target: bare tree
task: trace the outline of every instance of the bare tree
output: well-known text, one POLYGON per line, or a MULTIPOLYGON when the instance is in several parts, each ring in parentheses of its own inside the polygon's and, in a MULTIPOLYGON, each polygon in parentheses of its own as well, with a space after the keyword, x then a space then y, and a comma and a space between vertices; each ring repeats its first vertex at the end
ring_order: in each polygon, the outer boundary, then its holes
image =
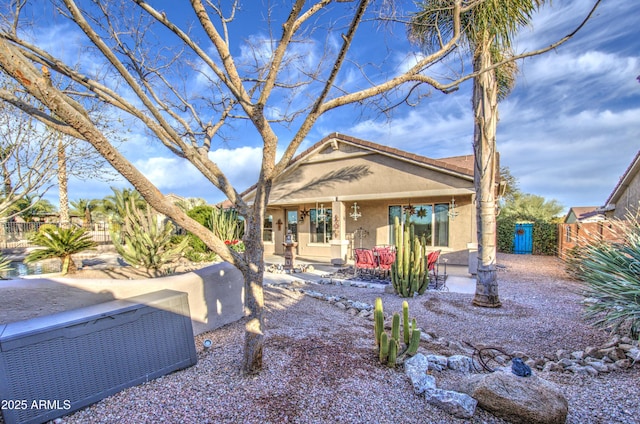
POLYGON ((53 185, 53 177, 56 171, 55 160, 55 141, 41 124, 27 114, 3 102, 0 106, 0 171, 2 175, 2 189, 0 195, 0 217, 6 219, 24 212, 24 208, 32 207, 53 185), (28 197, 30 202, 21 202, 28 197))
POLYGON ((360 26, 374 25, 380 13, 370 1, 296 0, 263 8, 264 14, 245 14, 240 1, 190 0, 196 23, 193 27, 180 16, 170 17, 172 10, 160 11, 144 0, 82 1, 82 7, 72 0, 54 1, 56 14, 69 19, 84 37, 91 64, 69 63, 28 36, 28 0, 16 0, 7 15, 0 36, 0 69, 19 83, 23 90, 43 105, 41 109, 31 107, 10 90, 0 90, 0 98, 25 111, 58 131, 88 142, 141 193, 153 208, 202 239, 206 245, 240 270, 245 278, 245 304, 247 312, 243 367, 247 374, 261 371, 264 339, 263 253, 262 230, 266 207, 274 178, 284 170, 318 119, 326 113, 344 105, 362 103, 394 92, 401 98, 414 86, 424 84, 445 93, 455 89, 461 81, 475 77, 474 72, 443 84, 429 75, 428 68, 454 50, 460 38, 460 15, 469 8, 468 1, 452 0, 447 4, 453 18, 453 31, 437 51, 417 58, 415 64, 399 74, 371 74, 379 68, 355 64, 356 57, 350 57, 350 49, 360 26), (233 251, 220 239, 188 216, 158 189, 118 150, 95 124, 88 110, 97 101, 115 117, 127 116, 147 130, 149 136, 179 157, 186 159, 229 199, 246 222, 244 255, 233 251), (248 121, 262 143, 262 156, 252 204, 245 201, 209 155, 214 139, 230 135, 234 123, 248 121), (254 27, 266 21, 272 24, 268 37, 244 40, 234 39, 234 30, 238 25, 254 27), (280 142, 274 128, 280 124, 289 125, 293 134, 290 140, 280 142), (340 73, 355 69, 363 77, 350 86, 340 73), (52 73, 65 78, 65 90, 52 83, 52 73), (319 43, 324 47, 319 55, 310 55, 308 47, 319 43), (279 141, 284 148, 282 158, 275 160, 279 141))

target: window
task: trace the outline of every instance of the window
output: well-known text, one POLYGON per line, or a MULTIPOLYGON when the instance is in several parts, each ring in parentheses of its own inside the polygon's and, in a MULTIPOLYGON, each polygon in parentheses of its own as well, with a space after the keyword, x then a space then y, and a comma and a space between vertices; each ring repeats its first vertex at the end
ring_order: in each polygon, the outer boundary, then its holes
POLYGON ((566 233, 565 234, 565 242, 571 242, 572 237, 571 232, 571 225, 566 225, 565 228, 566 233))
POLYGON ((332 209, 310 209, 310 243, 329 243, 332 236, 332 209))
POLYGON ((389 223, 391 227, 391 234, 390 239, 393 244, 395 236, 393 229, 393 225, 395 221, 395 216, 399 218, 402 223, 405 219, 405 212, 408 207, 411 207, 410 223, 414 225, 414 232, 417 236, 425 238, 427 245, 444 247, 448 246, 449 230, 449 218, 448 213, 449 209, 449 205, 445 203, 443 204, 427 204, 411 206, 405 206, 395 205, 389 206, 389 223))
POLYGON ((273 242, 273 219, 272 215, 268 215, 264 217, 263 234, 263 242, 273 242))

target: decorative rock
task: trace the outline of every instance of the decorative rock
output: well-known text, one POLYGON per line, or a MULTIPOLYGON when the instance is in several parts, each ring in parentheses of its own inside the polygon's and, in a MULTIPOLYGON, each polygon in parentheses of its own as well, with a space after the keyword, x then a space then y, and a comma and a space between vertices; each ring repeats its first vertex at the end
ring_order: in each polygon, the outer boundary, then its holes
POLYGON ((531 359, 528 360, 524 363, 531 368, 534 369, 542 369, 542 368, 544 365, 544 361, 540 361, 543 363, 539 365, 537 360, 531 359))
POLYGON ((604 355, 600 353, 599 352, 599 348, 598 348, 590 346, 584 349, 584 357, 588 357, 586 356, 593 357, 601 360, 604 355))
POLYGON ((556 351, 556 358, 559 362, 562 359, 569 359, 570 357, 568 350, 560 349, 556 351))
POLYGON ((584 352, 582 351, 575 351, 570 354, 570 356, 571 358, 577 360, 582 360, 584 357, 584 352))
POLYGON ((467 419, 471 418, 475 412, 475 409, 478 403, 474 398, 466 394, 448 390, 438 389, 432 389, 425 392, 425 398, 427 402, 440 408, 452 415, 458 418, 467 419))
POLYGON ((592 359, 584 362, 588 365, 596 370, 596 371, 601 372, 606 372, 610 371, 609 366, 602 361, 589 358, 586 359, 592 359))
POLYGON ((447 367, 452 370, 457 371, 464 373, 468 373, 472 371, 473 367, 473 359, 470 357, 462 355, 451 355, 447 360, 447 367))
POLYGON ((361 310, 370 310, 374 308, 370 305, 366 303, 357 301, 353 301, 355 302, 351 302, 351 306, 354 308, 361 310))
POLYGON ((557 363, 550 361, 543 366, 543 370, 544 372, 563 371, 564 369, 562 366, 557 363))
POLYGON ((426 356, 426 357, 429 363, 429 368, 434 369, 438 371, 442 371, 442 370, 447 368, 448 364, 448 359, 446 356, 431 354, 430 354, 426 356))
POLYGON ((430 334, 425 332, 421 332, 420 335, 421 341, 425 341, 428 342, 433 340, 433 338, 430 334))
POLYGON ((540 424, 564 424, 566 420, 568 411, 568 402, 558 387, 552 383, 536 376, 525 378, 519 377, 511 373, 501 372, 496 372, 485 375, 474 375, 461 385, 461 390, 476 399, 480 407, 492 413, 498 417, 503 418, 513 423, 540 424))
POLYGON ((613 362, 623 359, 625 359, 625 352, 621 349, 615 346, 613 347, 605 348, 600 350, 599 352, 603 354, 603 357, 606 356, 610 358, 613 362))
POLYGON ((360 317, 364 317, 365 318, 369 316, 370 314, 371 313, 367 310, 360 310, 360 312, 358 312, 356 316, 360 317))
POLYGON ((621 339, 619 335, 614 335, 606 344, 601 347, 603 349, 604 349, 617 346, 621 341, 621 339))
POLYGON ((585 366, 581 366, 576 364, 565 369, 568 371, 570 371, 577 375, 588 376, 596 376, 598 375, 598 371, 596 369, 589 365, 585 366))
POLYGON ((529 358, 527 356, 524 352, 518 351, 516 351, 512 353, 511 356, 514 357, 523 359, 523 361, 525 361, 529 358))
POLYGON ((636 362, 640 361, 640 349, 636 347, 633 347, 626 352, 626 356, 633 361, 636 362))
POLYGON ((614 363, 617 368, 620 369, 626 369, 630 367, 631 365, 631 361, 628 359, 621 359, 623 360, 619 360, 614 363))
POLYGON ((419 353, 404 361, 404 371, 411 381, 416 394, 424 393, 427 390, 435 389, 436 385, 434 377, 426 374, 429 367, 429 362, 425 356, 419 353))
POLYGON ((342 302, 336 302, 335 305, 337 307, 340 309, 345 309, 348 307, 342 302))
POLYGON ((621 344, 617 346, 624 351, 625 352, 631 351, 630 350, 635 347, 632 344, 622 343, 621 344))
POLYGON ((358 314, 359 312, 358 310, 354 308, 351 308, 347 310, 348 314, 352 316, 354 316, 358 314))
POLYGON ((558 365, 559 365, 566 369, 567 368, 576 364, 568 358, 563 358, 558 361, 558 365))
POLYGON ((387 294, 394 294, 395 291, 393 286, 391 285, 389 285, 385 287, 384 292, 387 294))

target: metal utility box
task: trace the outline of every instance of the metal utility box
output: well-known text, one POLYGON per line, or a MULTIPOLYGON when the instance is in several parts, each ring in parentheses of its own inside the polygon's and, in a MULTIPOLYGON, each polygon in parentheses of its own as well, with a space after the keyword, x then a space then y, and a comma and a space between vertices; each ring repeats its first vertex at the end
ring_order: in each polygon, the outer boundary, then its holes
POLYGON ((197 359, 187 297, 186 293, 169 290, 162 290, 157 292, 8 324, 0 325, 0 397, 5 424, 24 423, 41 423, 70 413, 127 388, 196 364, 197 359))

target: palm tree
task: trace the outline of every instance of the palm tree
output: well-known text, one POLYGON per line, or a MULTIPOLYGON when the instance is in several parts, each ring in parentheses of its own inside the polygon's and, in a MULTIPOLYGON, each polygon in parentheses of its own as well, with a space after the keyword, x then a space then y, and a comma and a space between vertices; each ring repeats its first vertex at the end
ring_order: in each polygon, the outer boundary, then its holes
POLYGON ((21 199, 17 200, 9 211, 10 215, 16 213, 27 222, 32 222, 37 215, 55 212, 56 208, 50 201, 31 195, 24 195, 21 199))
MULTIPOLYGON (((496 175, 497 171, 496 152, 497 102, 509 93, 513 85, 517 66, 509 61, 506 65, 479 73, 474 77, 472 102, 474 111, 474 153, 475 157, 474 184, 476 193, 478 252, 478 263, 476 293, 473 301, 474 305, 488 307, 500 307, 496 269, 496 175)), ((512 39, 519 27, 529 23, 533 12, 542 4, 542 0, 486 0, 467 10, 461 17, 462 38, 472 55, 474 73, 487 69, 510 55, 512 39)), ((438 48, 454 30, 453 11, 450 0, 424 0, 419 6, 421 11, 414 15, 410 29, 412 35, 428 48, 438 48)))
POLYGON ((62 262, 62 273, 72 272, 78 271, 71 255, 96 246, 96 244, 86 230, 74 227, 70 228, 57 228, 48 226, 42 228, 32 237, 32 241, 35 245, 43 247, 29 253, 25 259, 25 263, 30 263, 45 259, 54 258, 59 258, 62 262))
POLYGON ((71 212, 77 215, 83 216, 83 227, 88 229, 91 225, 92 221, 92 212, 99 207, 100 201, 96 199, 86 200, 88 199, 79 199, 76 201, 71 201, 70 203, 73 208, 71 212))
POLYGON ((131 201, 140 210, 146 210, 147 206, 146 202, 138 191, 134 189, 125 188, 121 190, 113 187, 111 187, 114 194, 105 197, 102 202, 102 208, 105 213, 110 215, 113 221, 118 224, 122 224, 127 210, 128 205, 131 201))

